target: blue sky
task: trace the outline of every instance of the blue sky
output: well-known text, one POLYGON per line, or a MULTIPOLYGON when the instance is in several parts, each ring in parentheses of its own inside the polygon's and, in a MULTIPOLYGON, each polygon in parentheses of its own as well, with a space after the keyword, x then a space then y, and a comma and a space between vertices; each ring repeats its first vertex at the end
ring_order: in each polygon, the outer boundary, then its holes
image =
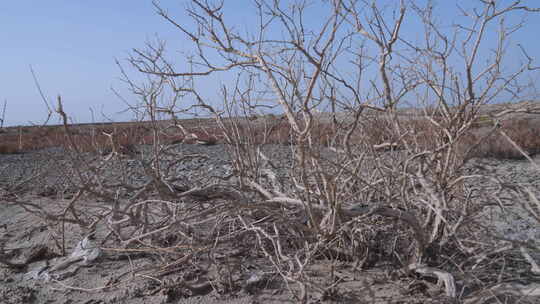
MULTIPOLYGON (((119 80, 120 72, 114 62, 115 58, 123 60, 132 48, 140 47, 156 34, 169 42, 170 54, 189 49, 185 37, 158 16, 149 0, 95 0, 91 1, 71 0, 32 1, 28 0, 8 1, 0 1, 0 105, 7 99, 6 125, 16 125, 42 122, 48 113, 31 78, 30 64, 36 73, 44 93, 49 100, 54 101, 56 95, 61 94, 65 102, 65 109, 75 122, 88 122, 92 119, 90 108, 94 110, 95 120, 103 120, 101 112, 116 120, 131 120, 129 113, 118 114, 127 107, 112 92, 111 87, 116 88, 129 99, 129 95, 119 80)), ((514 40, 518 41, 528 49, 531 56, 540 55, 540 15, 529 16, 529 24, 514 40)), ((227 17, 240 27, 249 27, 254 14, 250 0, 226 0, 226 6, 230 8, 227 17)), ((171 0, 161 0, 162 5, 182 21, 184 15, 183 10, 187 1, 171 0)), ((455 11, 456 1, 439 1, 442 5, 439 12, 455 11)), ((412 34, 419 29, 410 24, 405 30, 412 34)), ((316 23, 318 10, 314 8, 312 19, 316 23)), ((210 90, 219 83, 208 83, 210 90)), ((470 0, 456 2, 467 5, 470 0)), ((525 1, 531 5, 537 1, 525 1)))
POLYGON ((48 99, 52 100, 60 93, 65 101, 65 108, 75 120, 83 122, 91 119, 89 108, 94 108, 97 117, 101 111, 112 116, 125 107, 111 91, 111 86, 121 86, 118 81, 119 71, 114 62, 114 58, 124 59, 131 48, 140 46, 147 38, 158 32, 167 33, 168 26, 156 15, 150 1, 82 1, 78 0, 60 1, 0 1, 0 8, 0 55, 2 68, 0 74, 0 99, 8 102, 6 118, 7 124, 25 124, 29 122, 39 122, 46 118, 47 111, 34 84, 30 70, 30 64, 36 73, 42 88, 48 99))

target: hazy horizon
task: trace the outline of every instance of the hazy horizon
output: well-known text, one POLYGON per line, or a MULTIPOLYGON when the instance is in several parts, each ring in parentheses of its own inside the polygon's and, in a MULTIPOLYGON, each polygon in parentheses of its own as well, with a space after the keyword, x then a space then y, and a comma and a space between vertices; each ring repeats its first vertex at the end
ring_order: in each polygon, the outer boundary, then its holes
MULTIPOLYGON (((133 118, 130 112, 123 112, 127 107, 110 88, 114 88, 129 100, 130 95, 119 79, 120 73, 114 59, 123 61, 132 49, 144 46, 145 42, 158 36, 167 42, 170 53, 181 56, 180 52, 189 52, 193 45, 176 29, 157 15, 151 1, 63 1, 5 1, 0 4, 0 37, 4 43, 0 52, 3 62, 0 77, 0 112, 3 102, 8 101, 4 126, 23 125, 43 122, 47 116, 47 109, 34 83, 30 67, 34 70, 47 100, 53 104, 58 94, 62 96, 65 110, 76 124, 107 120, 105 116, 116 121, 128 121, 133 118)), ((533 58, 540 53, 540 43, 536 33, 540 25, 540 15, 531 14, 525 27, 510 42, 511 60, 523 60, 516 43, 521 44, 533 58)), ((253 14, 251 1, 225 2, 228 20, 248 30, 253 14)), ((160 1, 162 5, 174 16, 182 20, 187 1, 160 1)), ((440 12, 455 11, 457 4, 464 1, 439 1, 440 12)), ((221 83, 227 81, 226 76, 218 76, 205 84, 210 92, 221 83)), ((411 34, 419 30, 418 25, 409 24, 402 30, 411 34)), ((319 12, 316 6, 308 22, 316 22, 319 12)), ((539 72, 530 75, 534 81, 539 80, 539 72)), ((50 122, 59 123, 55 116, 50 122)), ((518 20, 509 18, 510 23, 518 20)), ((535 1, 524 1, 529 4, 535 1)))

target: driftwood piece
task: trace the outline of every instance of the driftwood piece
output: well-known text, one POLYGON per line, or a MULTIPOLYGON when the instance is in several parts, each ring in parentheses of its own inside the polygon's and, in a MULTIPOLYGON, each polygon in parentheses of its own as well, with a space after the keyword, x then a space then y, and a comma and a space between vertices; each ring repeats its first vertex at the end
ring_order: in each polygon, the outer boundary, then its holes
POLYGON ((89 264, 101 256, 101 250, 89 236, 87 236, 77 244, 72 253, 67 257, 61 259, 47 271, 44 267, 39 267, 25 274, 25 277, 29 279, 42 279, 46 281, 57 278, 62 279, 72 275, 76 272, 81 265, 79 264, 74 267, 76 269, 63 271, 72 265, 81 261, 85 264, 89 264))
POLYGON ((413 263, 408 266, 408 269, 422 275, 433 277, 438 279, 438 281, 444 283, 446 295, 448 297, 454 299, 456 298, 456 289, 454 277, 450 273, 434 268, 425 266, 425 265, 413 263))

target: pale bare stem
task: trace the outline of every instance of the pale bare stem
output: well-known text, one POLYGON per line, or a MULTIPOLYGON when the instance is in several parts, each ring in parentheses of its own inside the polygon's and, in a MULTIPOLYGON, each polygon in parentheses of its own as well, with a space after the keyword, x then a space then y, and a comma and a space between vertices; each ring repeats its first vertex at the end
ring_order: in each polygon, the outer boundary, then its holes
POLYGON ((5 99, 3 104, 2 111, 0 117, 0 131, 2 131, 3 126, 4 128, 5 119, 7 104, 7 99, 5 99))
POLYGON ((57 106, 55 110, 56 112, 61 118, 65 134, 69 144, 69 148, 75 153, 69 153, 71 160, 73 169, 74 169, 81 184, 83 189, 83 186, 89 182, 84 173, 86 171, 90 171, 90 167, 85 164, 87 163, 83 160, 79 146, 75 141, 73 137, 67 115, 64 111, 61 97, 60 94, 57 98, 57 106))
POLYGON ((506 140, 530 162, 532 166, 533 166, 537 169, 540 170, 540 166, 533 160, 529 154, 525 151, 509 136, 501 129, 498 130, 498 131, 503 137, 506 140))
POLYGON ((529 214, 531 216, 539 223, 540 223, 540 201, 533 192, 530 188, 523 187, 523 191, 528 195, 528 200, 521 203, 524 207, 524 208, 529 214))
POLYGON ((32 75, 34 82, 35 85, 39 92, 41 98, 46 107, 48 112, 47 117, 42 125, 46 125, 54 113, 53 106, 51 106, 49 102, 45 96, 37 77, 37 76, 32 67, 31 65, 30 67, 30 71, 32 75))

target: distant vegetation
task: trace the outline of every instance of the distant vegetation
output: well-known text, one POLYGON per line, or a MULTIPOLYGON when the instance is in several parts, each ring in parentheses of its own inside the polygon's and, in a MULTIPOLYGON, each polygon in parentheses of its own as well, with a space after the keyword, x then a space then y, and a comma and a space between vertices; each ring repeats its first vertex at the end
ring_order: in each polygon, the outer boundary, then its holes
MULTIPOLYGON (((91 152, 111 151, 111 138, 105 134, 114 134, 114 144, 120 147, 153 144, 154 138, 151 127, 145 122, 131 123, 89 124, 71 125, 70 130, 80 151, 91 152)), ((21 153, 54 147, 69 148, 64 128, 60 126, 29 126, 4 128, 0 133, 0 154, 10 154, 21 153)), ((239 124, 238 133, 252 144, 293 144, 290 125, 285 121, 275 117, 271 120, 267 120, 265 124, 239 124)), ((205 141, 212 143, 225 143, 223 131, 214 124, 212 119, 206 120, 187 120, 191 126, 187 128, 187 135, 177 128, 162 129, 157 138, 160 144, 195 143, 188 134, 195 134, 205 141)), ((505 131, 512 140, 531 156, 540 153, 540 120, 529 118, 512 118, 504 121, 497 129, 505 131)), ((470 151, 468 157, 490 157, 500 159, 522 159, 526 157, 498 132, 493 132, 470 151)), ((413 144, 413 136, 399 139, 387 121, 381 117, 372 116, 361 123, 369 131, 361 135, 358 131, 353 137, 361 137, 374 145, 390 142, 398 143, 392 149, 400 149, 403 143, 413 144)), ((462 152, 473 146, 494 126, 494 121, 487 116, 480 116, 469 133, 460 143, 462 152)), ((319 145, 330 147, 342 139, 334 124, 327 122, 318 122, 312 130, 319 145)), ((429 146, 429 139, 435 136, 434 129, 427 120, 404 117, 403 122, 412 135, 424 134, 425 142, 418 142, 416 135, 414 144, 429 146)))

